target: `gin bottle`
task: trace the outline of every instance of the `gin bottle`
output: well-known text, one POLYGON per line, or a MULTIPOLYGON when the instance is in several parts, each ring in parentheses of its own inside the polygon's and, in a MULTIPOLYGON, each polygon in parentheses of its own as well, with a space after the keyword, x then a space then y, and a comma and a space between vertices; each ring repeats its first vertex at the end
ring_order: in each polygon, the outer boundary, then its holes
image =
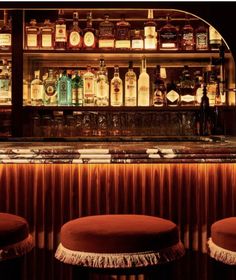
POLYGON ((111 81, 111 96, 110 98, 111 106, 122 106, 123 104, 123 83, 120 77, 119 76, 119 67, 120 66, 116 65, 114 67, 114 76, 111 81))
POLYGON ((61 105, 71 105, 71 80, 67 75, 67 74, 66 70, 64 70, 58 81, 57 87, 58 97, 58 104, 61 105))
POLYGON ((41 106, 43 105, 44 93, 44 86, 42 80, 40 80, 40 72, 39 70, 34 72, 35 77, 31 82, 31 87, 30 85, 31 91, 30 89, 31 101, 31 105, 34 106, 41 106))
POLYGON ((136 106, 137 104, 137 78, 135 73, 133 69, 133 62, 131 61, 129 61, 129 66, 128 71, 125 75, 125 106, 136 106))
POLYGON ((55 77, 52 69, 49 69, 49 73, 47 78, 44 81, 44 105, 57 105, 57 81, 55 77))
POLYGON ((175 82, 172 79, 171 83, 167 84, 167 88, 166 101, 167 106, 174 107, 179 105, 179 91, 177 87, 175 82))
POLYGON ((92 74, 91 67, 92 66, 87 66, 87 72, 84 73, 83 78, 83 94, 84 94, 83 98, 84 98, 83 102, 84 106, 94 106, 95 104, 95 76, 93 72, 92 74))
POLYGON ((150 96, 150 79, 149 75, 146 71, 146 59, 143 59, 142 62, 142 67, 141 72, 138 79, 138 106, 149 106, 150 104, 149 100, 150 96))
POLYGON ((104 62, 104 59, 100 59, 100 66, 99 70, 97 74, 97 92, 96 96, 97 100, 97 105, 100 106, 108 106, 109 104, 109 84, 106 70, 104 62))

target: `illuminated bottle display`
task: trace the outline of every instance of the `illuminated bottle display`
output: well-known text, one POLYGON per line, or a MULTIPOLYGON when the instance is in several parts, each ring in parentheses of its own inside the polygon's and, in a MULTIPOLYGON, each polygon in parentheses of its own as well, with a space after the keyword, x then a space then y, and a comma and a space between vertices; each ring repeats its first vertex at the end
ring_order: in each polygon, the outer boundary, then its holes
POLYGON ((42 80, 40 80, 40 72, 39 70, 34 72, 35 76, 31 83, 30 90, 31 105, 34 106, 39 106, 43 105, 44 95, 44 86, 42 80))
POLYGON ((166 24, 162 27, 161 28, 159 34, 160 40, 159 45, 159 49, 162 50, 178 50, 178 31, 176 27, 171 24, 171 19, 169 15, 168 15, 166 20, 166 24))
POLYGON ((146 71, 146 58, 142 59, 142 67, 141 72, 138 79, 138 106, 149 106, 150 102, 149 100, 150 98, 150 79, 149 75, 146 71))
POLYGON ((41 49, 54 49, 54 29, 53 25, 50 21, 49 19, 45 19, 44 24, 41 28, 41 49))
POLYGON ((88 50, 91 49, 95 49, 97 44, 96 30, 93 28, 92 23, 92 14, 90 11, 87 15, 87 18, 86 27, 83 32, 84 32, 83 44, 83 48, 88 50))
POLYGON ((74 12, 73 15, 73 25, 71 29, 69 30, 68 35, 68 49, 72 49, 77 50, 82 48, 83 42, 82 31, 79 26, 78 21, 79 17, 78 12, 74 12))
POLYGON ((104 59, 100 59, 100 66, 99 70, 97 74, 97 78, 96 85, 97 83, 96 90, 97 94, 96 95, 97 104, 95 105, 102 106, 108 106, 109 104, 109 83, 107 75, 106 67, 105 66, 104 59))
POLYGON ((153 50, 157 49, 157 39, 156 24, 154 20, 153 19, 153 11, 154 10, 150 9, 148 11, 148 20, 144 25, 144 48, 148 50, 153 50))
POLYGON ((44 105, 57 105, 57 91, 56 86, 57 88, 57 82, 52 69, 49 69, 49 73, 48 76, 44 81, 44 105))
POLYGON ((0 30, 0 50, 7 50, 7 51, 11 50, 11 26, 8 21, 8 11, 6 10, 4 10, 4 20, 2 28, 0 30))
POLYGON ((153 105, 158 107, 161 106, 165 105, 165 99, 166 89, 164 81, 161 77, 160 72, 160 65, 157 65, 156 67, 154 80, 153 93, 153 105))
POLYGON ((67 73, 65 69, 62 74, 61 74, 57 84, 58 100, 58 104, 61 105, 71 105, 71 81, 70 77, 67 76, 67 73))
POLYGON ((39 26, 38 28, 36 19, 31 19, 31 20, 29 24, 30 25, 26 25, 26 31, 25 29, 26 35, 26 40, 25 47, 28 49, 38 49, 39 47, 39 26))
POLYGON ((105 20, 99 24, 99 34, 98 47, 104 49, 113 49, 114 47, 115 38, 114 35, 114 25, 113 23, 109 21, 109 15, 108 14, 104 15, 105 20))
POLYGON ((58 13, 58 20, 56 21, 55 28, 55 47, 56 49, 65 50, 66 48, 67 40, 66 23, 64 18, 64 14, 63 10, 59 10, 58 13))
POLYGON ((87 71, 84 73, 83 78, 83 86, 84 102, 84 106, 94 106, 95 104, 95 76, 93 72, 91 70, 91 66, 87 66, 87 71))
POLYGON ((129 61, 129 67, 127 72, 125 75, 125 106, 136 106, 137 104, 137 78, 135 73, 133 69, 133 62, 131 61, 129 61))
POLYGON ((122 16, 121 21, 117 22, 116 25, 116 34, 115 38, 116 38, 115 44, 115 48, 118 49, 130 49, 131 46, 130 41, 130 23, 125 20, 124 16, 122 16))
POLYGON ((119 76, 119 67, 120 66, 116 65, 114 67, 114 76, 111 81, 111 91, 110 100, 111 106, 122 106, 123 104, 123 83, 120 77, 119 76))

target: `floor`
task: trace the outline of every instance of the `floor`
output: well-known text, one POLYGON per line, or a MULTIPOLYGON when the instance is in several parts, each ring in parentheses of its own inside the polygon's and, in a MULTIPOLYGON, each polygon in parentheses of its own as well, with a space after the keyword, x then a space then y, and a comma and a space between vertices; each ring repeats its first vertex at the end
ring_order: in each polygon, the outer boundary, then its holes
POLYGON ((115 270, 117 271, 79 269, 79 268, 61 263, 54 258, 54 252, 40 249, 33 249, 24 259, 19 259, 9 262, 0 262, 0 280, 81 280, 152 280, 156 279, 161 280, 186 280, 218 280, 222 279, 227 280, 236 280, 236 267, 229 266, 213 261, 208 255, 196 252, 187 251, 185 256, 175 263, 143 270, 115 270))

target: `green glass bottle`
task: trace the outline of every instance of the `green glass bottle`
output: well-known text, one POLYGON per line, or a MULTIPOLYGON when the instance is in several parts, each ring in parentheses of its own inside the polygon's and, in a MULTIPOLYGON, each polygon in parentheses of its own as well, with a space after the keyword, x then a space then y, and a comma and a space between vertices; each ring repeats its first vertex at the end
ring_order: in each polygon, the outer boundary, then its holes
POLYGON ((68 77, 66 71, 65 69, 59 79, 58 84, 58 104, 61 105, 71 105, 71 78, 68 77))

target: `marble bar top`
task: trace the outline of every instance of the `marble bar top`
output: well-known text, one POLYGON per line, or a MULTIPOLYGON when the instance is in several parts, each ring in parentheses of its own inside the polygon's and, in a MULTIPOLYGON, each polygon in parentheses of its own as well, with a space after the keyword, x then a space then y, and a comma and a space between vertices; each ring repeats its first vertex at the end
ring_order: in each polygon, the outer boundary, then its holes
POLYGON ((100 163, 120 163, 124 164, 133 163, 222 163, 236 162, 236 137, 225 137, 215 138, 205 137, 199 138, 182 138, 162 139, 148 139, 152 141, 142 141, 130 138, 123 141, 86 141, 79 139, 71 139, 71 141, 61 139, 57 142, 46 139, 39 141, 36 139, 32 140, 26 139, 7 139, 0 141, 0 163, 78 163, 83 163, 87 164, 100 163))

